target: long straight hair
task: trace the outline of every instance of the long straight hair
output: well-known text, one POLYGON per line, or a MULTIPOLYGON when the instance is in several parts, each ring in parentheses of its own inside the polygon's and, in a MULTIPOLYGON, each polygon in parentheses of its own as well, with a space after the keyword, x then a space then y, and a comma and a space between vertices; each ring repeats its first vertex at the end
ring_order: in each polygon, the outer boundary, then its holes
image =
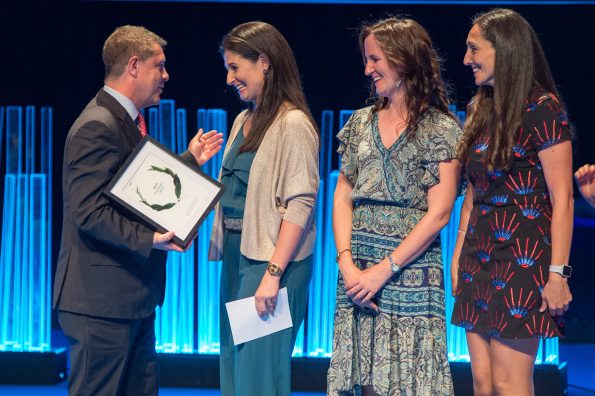
POLYGON ((553 94, 560 100, 557 88, 539 40, 534 30, 522 16, 510 9, 495 9, 474 17, 473 24, 478 26, 482 37, 491 43, 495 50, 494 86, 481 86, 467 108, 469 115, 464 130, 464 136, 458 149, 458 158, 465 160, 473 143, 478 136, 489 131, 490 143, 486 153, 486 165, 490 171, 497 169, 510 169, 513 157, 512 148, 521 126, 522 118, 532 93, 537 90, 543 90, 553 94))
POLYGON ((291 106, 284 110, 298 109, 305 113, 314 127, 318 131, 317 127, 308 107, 303 91, 295 57, 288 43, 281 33, 273 26, 264 22, 256 21, 241 24, 235 27, 223 37, 219 50, 222 56, 225 51, 230 51, 254 63, 262 56, 266 57, 269 62, 268 70, 264 77, 264 83, 256 105, 256 111, 251 103, 248 104, 248 111, 253 115, 251 130, 237 152, 256 152, 260 145, 268 129, 276 118, 283 105, 287 103, 291 106))
MULTIPOLYGON (((433 46, 428 33, 421 25, 412 19, 397 17, 392 17, 370 24, 366 24, 361 27, 359 38, 360 50, 365 64, 364 40, 372 34, 387 57, 390 66, 398 73, 406 90, 405 104, 408 112, 409 133, 413 133, 425 111, 432 106, 458 122, 456 118, 448 109, 449 101, 446 87, 441 75, 441 61, 433 46)), ((388 98, 382 97, 377 97, 373 105, 373 112, 377 112, 388 106, 388 98)), ((371 86, 371 97, 375 97, 375 88, 373 80, 371 86)))

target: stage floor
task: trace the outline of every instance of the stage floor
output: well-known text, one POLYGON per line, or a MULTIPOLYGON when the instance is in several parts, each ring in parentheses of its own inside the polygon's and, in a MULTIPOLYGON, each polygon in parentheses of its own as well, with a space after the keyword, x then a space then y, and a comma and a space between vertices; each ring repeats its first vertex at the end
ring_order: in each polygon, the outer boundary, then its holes
MULTIPOLYGON (((561 361, 568 362, 568 396, 584 396, 595 395, 595 358, 595 344, 566 344, 560 343, 560 350, 561 361)), ((32 395, 41 396, 63 396, 67 395, 67 386, 65 381, 58 384, 50 386, 30 386, 0 385, 0 395, 5 396, 28 396, 32 395)), ((220 391, 211 389, 185 388, 162 388, 160 391, 160 396, 220 396, 220 391)), ((292 395, 297 396, 323 396, 324 392, 293 392, 292 395)))
MULTIPOLYGON (((12 386, 0 385, 0 395, 5 396, 67 396, 67 386, 65 380, 64 382, 51 386, 12 386)), ((159 396, 220 396, 220 390, 191 388, 161 388, 159 392, 159 396)), ((292 396, 324 396, 326 393, 318 392, 292 392, 292 396)))

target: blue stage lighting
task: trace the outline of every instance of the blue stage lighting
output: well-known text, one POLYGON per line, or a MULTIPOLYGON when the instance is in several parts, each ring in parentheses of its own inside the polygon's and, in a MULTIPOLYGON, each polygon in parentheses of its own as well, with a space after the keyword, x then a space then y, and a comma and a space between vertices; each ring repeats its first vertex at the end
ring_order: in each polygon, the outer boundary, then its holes
MULTIPOLYGON (((51 154, 53 148, 47 143, 52 141, 52 108, 42 108, 40 134, 36 133, 36 111, 34 106, 26 107, 24 113, 21 106, 9 106, 6 110, 6 173, 4 179, 4 198, 0 263, 0 283, 2 290, 0 297, 0 350, 16 352, 44 352, 50 350, 51 264, 51 230, 52 218, 51 213, 52 177, 51 154), (40 163, 36 162, 36 150, 42 154, 40 163)), ((2 123, 0 131, 4 131, 4 109, 2 109, 0 119, 2 123)))

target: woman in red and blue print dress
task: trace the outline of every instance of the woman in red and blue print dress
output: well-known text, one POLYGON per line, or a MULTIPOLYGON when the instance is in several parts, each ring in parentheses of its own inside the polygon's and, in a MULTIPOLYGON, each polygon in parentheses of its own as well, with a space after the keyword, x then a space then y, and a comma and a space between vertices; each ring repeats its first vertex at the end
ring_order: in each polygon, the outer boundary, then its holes
POLYGON ((498 9, 481 15, 476 19, 467 39, 467 51, 463 62, 472 68, 479 90, 469 106, 470 112, 459 154, 465 165, 469 185, 463 206, 458 238, 453 259, 452 278, 456 301, 451 322, 466 329, 476 395, 534 395, 532 376, 539 338, 562 336, 564 329, 563 314, 572 298, 567 283, 569 251, 572 236, 573 206, 571 130, 538 39, 530 25, 518 14, 510 10, 498 9))

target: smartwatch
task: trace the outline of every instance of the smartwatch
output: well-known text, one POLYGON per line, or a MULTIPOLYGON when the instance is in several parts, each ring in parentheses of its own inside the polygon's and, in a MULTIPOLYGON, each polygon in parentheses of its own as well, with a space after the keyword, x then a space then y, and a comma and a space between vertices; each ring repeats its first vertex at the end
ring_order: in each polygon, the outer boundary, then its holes
POLYGON ((549 267, 549 271, 557 273, 566 278, 570 277, 572 274, 572 267, 568 265, 550 265, 549 267))

